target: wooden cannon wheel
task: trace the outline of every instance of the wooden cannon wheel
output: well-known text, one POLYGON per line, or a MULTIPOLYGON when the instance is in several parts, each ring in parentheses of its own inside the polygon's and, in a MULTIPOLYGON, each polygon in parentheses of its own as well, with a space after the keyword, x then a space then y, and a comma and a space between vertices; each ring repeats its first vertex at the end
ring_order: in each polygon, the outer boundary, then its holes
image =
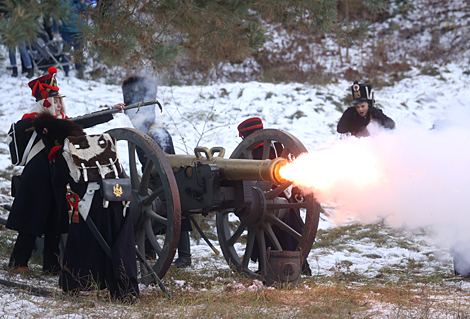
MULTIPOLYGON (((219 243, 226 260, 235 271, 245 273, 253 277, 266 276, 267 266, 266 253, 267 249, 265 239, 270 239, 272 250, 282 250, 279 230, 286 232, 299 242, 294 250, 300 250, 303 262, 307 257, 315 239, 318 226, 320 210, 319 204, 315 203, 313 192, 306 193, 288 198, 282 193, 293 184, 288 182, 276 187, 271 183, 253 181, 252 186, 260 192, 262 212, 257 214, 256 218, 247 218, 239 217, 232 209, 217 214, 217 228, 219 243), (290 209, 301 218, 302 231, 298 232, 293 229, 275 213, 282 209, 290 209), (258 248, 260 258, 253 264, 250 260, 253 250, 258 248)), ((282 147, 281 154, 276 155, 290 160, 307 151, 300 141, 292 135, 283 131, 272 129, 263 129, 252 134, 243 140, 233 152, 230 158, 243 159, 253 159, 252 150, 262 147, 262 159, 268 159, 272 152, 271 145, 278 142, 282 147)))
MULTIPOLYGON (((122 150, 122 141, 127 142, 128 165, 123 165, 126 175, 130 177, 133 195, 129 210, 132 216, 137 247, 143 256, 149 255, 149 250, 153 255, 149 261, 157 274, 161 278, 166 274, 173 260, 178 244, 181 225, 181 207, 177 184, 173 173, 164 153, 156 142, 149 136, 137 130, 130 128, 119 128, 106 131, 118 141, 118 147, 122 150), (142 157, 146 157, 146 162, 140 170, 142 157)), ((141 264, 140 266, 141 282, 146 283, 154 281, 141 264)))

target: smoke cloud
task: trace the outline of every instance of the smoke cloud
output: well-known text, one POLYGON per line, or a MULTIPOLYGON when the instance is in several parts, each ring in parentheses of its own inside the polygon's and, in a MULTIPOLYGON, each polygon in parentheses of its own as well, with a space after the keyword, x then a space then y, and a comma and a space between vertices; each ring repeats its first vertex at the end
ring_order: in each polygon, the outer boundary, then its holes
POLYGON ((362 222, 373 222, 380 218, 393 227, 417 227, 432 226, 438 232, 442 244, 455 248, 465 241, 470 249, 470 156, 470 111, 461 108, 450 111, 452 117, 435 123, 434 129, 426 129, 411 123, 403 123, 393 131, 370 127, 371 136, 366 138, 351 137, 340 140, 327 149, 313 151, 297 160, 302 167, 310 167, 301 173, 303 178, 300 184, 309 185, 313 188, 317 199, 322 203, 334 203, 337 208, 333 217, 335 222, 340 223, 350 220, 362 222))
MULTIPOLYGON (((123 93, 124 101, 126 105, 134 104, 146 100, 156 99, 157 86, 155 81, 151 77, 134 76, 125 81, 123 85, 123 93)), ((135 128, 143 132, 147 133, 151 125, 157 122, 161 122, 161 116, 157 116, 158 120, 156 118, 156 114, 160 115, 160 111, 156 112, 157 110, 156 105, 149 105, 138 108, 140 109, 134 109, 126 110, 124 114, 128 115, 135 128)))

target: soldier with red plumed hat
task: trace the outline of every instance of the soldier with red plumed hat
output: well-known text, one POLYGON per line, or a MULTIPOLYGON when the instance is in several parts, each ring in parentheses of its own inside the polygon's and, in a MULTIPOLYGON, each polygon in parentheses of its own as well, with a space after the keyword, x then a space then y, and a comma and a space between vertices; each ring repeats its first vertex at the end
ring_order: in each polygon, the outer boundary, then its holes
MULTIPOLYGON (((52 177, 54 168, 49 158, 50 151, 52 146, 44 144, 38 135, 34 141, 26 161, 6 225, 7 228, 18 231, 18 236, 11 255, 9 266, 16 273, 29 273, 28 262, 35 247, 36 239, 44 234, 43 269, 44 273, 56 273, 60 270, 59 253, 59 243, 61 234, 68 231, 69 221, 66 197, 66 188, 62 186, 59 187, 52 182, 52 177)), ((31 112, 23 115, 21 122, 23 127, 32 126, 33 121, 39 114, 48 113, 60 119, 67 119, 63 99, 64 95, 60 94, 56 76, 58 70, 54 67, 50 67, 47 74, 31 81, 28 84, 36 101, 31 112)), ((93 126, 113 119, 111 113, 100 117, 87 120, 78 123, 84 128, 93 126)), ((17 134, 27 134, 26 130, 17 134)), ((124 104, 118 104, 114 107, 120 107, 124 104)))

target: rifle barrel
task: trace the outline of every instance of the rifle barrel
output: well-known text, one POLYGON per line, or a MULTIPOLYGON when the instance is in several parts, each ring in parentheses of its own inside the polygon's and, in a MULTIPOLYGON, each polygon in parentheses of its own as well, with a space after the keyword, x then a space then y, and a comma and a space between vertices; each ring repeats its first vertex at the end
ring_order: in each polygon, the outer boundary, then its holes
MULTIPOLYGON (((79 116, 73 118, 69 118, 69 120, 73 121, 86 119, 90 118, 107 114, 119 113, 122 110, 119 108, 112 108, 104 110, 95 112, 79 116)), ((123 107, 123 110, 127 110, 135 108, 140 108, 140 107, 149 105, 156 104, 159 106, 160 110, 162 110, 162 108, 161 104, 158 99, 154 99, 156 100, 147 100, 143 101, 123 107)))
MULTIPOLYGON (((72 118, 67 119, 73 121, 81 120, 90 118, 103 115, 106 114, 110 114, 122 112, 120 108, 112 108, 104 110, 94 112, 87 114, 83 115, 72 118)), ((147 100, 143 101, 123 107, 123 110, 126 110, 154 104, 158 105, 161 111, 162 111, 162 106, 159 100, 155 99, 156 100, 147 100)), ((26 132, 34 130, 34 127, 30 127, 24 130, 26 131, 26 132)))

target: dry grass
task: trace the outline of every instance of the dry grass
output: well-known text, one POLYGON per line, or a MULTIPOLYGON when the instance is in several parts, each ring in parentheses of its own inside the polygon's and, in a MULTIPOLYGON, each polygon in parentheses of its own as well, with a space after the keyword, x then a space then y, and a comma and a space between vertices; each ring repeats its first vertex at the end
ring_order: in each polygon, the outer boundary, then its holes
MULTIPOLYGON (((399 263, 385 267, 375 276, 352 271, 347 261, 340 262, 332 275, 303 277, 298 287, 289 286, 282 289, 264 287, 260 282, 224 269, 171 269, 164 279, 164 283, 174 299, 169 301, 157 287, 142 287, 141 295, 133 305, 113 303, 106 291, 81 292, 77 299, 64 299, 57 285, 57 277, 41 275, 41 260, 31 260, 32 275, 22 278, 0 269, 1 276, 5 279, 43 287, 57 293, 55 298, 40 298, 12 289, 0 288, 7 303, 1 303, 0 313, 12 312, 8 307, 16 302, 27 303, 32 310, 26 309, 21 313, 33 318, 62 316, 66 318, 78 314, 83 318, 261 318, 457 318, 470 318, 469 281, 456 277, 449 271, 425 271, 424 262, 408 258, 399 263)), ((401 232, 380 223, 368 225, 351 225, 319 232, 317 243, 314 249, 353 249, 351 243, 366 237, 375 242, 377 246, 398 244, 412 249, 413 243, 401 232)), ((15 240, 15 233, 2 227, 0 231, 0 257, 5 266, 15 240)), ((369 257, 372 264, 375 260, 372 251, 369 257)))
MULTIPOLYGON (((339 275, 331 278, 303 278, 300 287, 290 287, 283 289, 259 288, 253 280, 228 274, 224 277, 203 277, 189 270, 169 272, 165 282, 174 300, 167 300, 159 290, 144 290, 135 304, 131 305, 113 304, 105 292, 82 293, 78 303, 51 299, 35 305, 42 309, 41 314, 52 312, 56 314, 70 315, 76 313, 78 307, 83 318, 97 318, 104 315, 109 318, 153 318, 157 317, 172 318, 348 318, 465 318, 470 312, 467 293, 460 291, 457 283, 451 281, 449 286, 443 279, 440 283, 432 283, 431 279, 425 284, 413 281, 397 281, 381 279, 374 280, 357 276, 353 282, 350 276, 339 275)), ((28 298, 23 295, 18 299, 28 298)))

